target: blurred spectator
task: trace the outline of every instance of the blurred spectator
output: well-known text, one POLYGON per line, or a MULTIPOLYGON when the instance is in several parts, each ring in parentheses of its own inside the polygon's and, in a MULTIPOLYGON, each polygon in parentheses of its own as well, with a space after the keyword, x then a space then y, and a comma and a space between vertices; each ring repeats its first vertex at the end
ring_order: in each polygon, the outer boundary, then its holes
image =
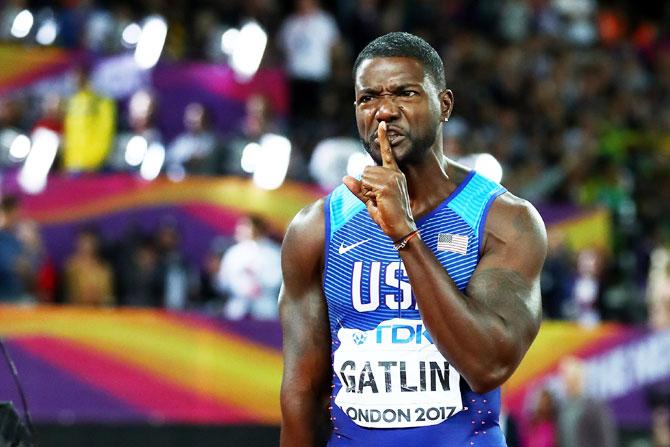
POLYGON ((166 219, 159 227, 156 238, 160 277, 163 291, 162 302, 163 307, 176 310, 182 310, 188 308, 198 289, 199 276, 180 251, 181 238, 176 223, 166 219))
POLYGON ((351 54, 357 54, 371 41, 382 34, 381 29, 381 16, 383 8, 381 8, 379 0, 360 0, 352 2, 354 5, 354 9, 350 17, 343 21, 346 27, 345 31, 351 42, 351 54))
POLYGON ((76 74, 78 91, 68 101, 64 125, 64 142, 63 165, 64 169, 69 172, 87 172, 99 169, 103 164, 110 151, 115 133, 116 109, 112 99, 101 96, 94 92, 90 84, 89 73, 86 68, 80 68, 76 74))
POLYGON ((523 0, 506 0, 502 2, 499 20, 500 25, 500 33, 502 37, 510 41, 518 42, 524 39, 528 36, 530 29, 532 17, 532 12, 530 8, 530 2, 523 0))
POLYGON ((213 313, 220 313, 222 303, 225 299, 225 295, 219 288, 217 282, 218 275, 221 268, 222 257, 228 245, 227 238, 221 236, 213 240, 209 249, 205 255, 200 274, 200 289, 199 298, 201 302, 207 310, 213 313))
POLYGON ((666 329, 670 328, 670 249, 663 246, 659 246, 653 250, 651 256, 647 289, 647 293, 649 321, 650 326, 655 329, 666 329))
POLYGON ((653 447, 670 447, 670 394, 666 388, 651 388, 648 399, 652 417, 651 427, 653 447))
POLYGON ((107 166, 114 171, 135 171, 139 170, 150 147, 158 146, 163 148, 162 133, 154 126, 154 119, 156 107, 156 100, 153 94, 145 90, 139 90, 132 95, 128 103, 128 122, 130 129, 118 135, 112 153, 108 156, 107 166))
POLYGON ((513 416, 503 407, 500 414, 500 426, 504 435, 507 447, 522 447, 520 436, 520 429, 517 422, 515 417, 513 416))
POLYGON ((245 114, 238 132, 226 138, 225 148, 221 152, 220 169, 224 174, 244 176, 248 175, 254 170, 249 170, 249 166, 243 166, 241 162, 245 155, 245 151, 250 143, 259 143, 262 136, 269 133, 273 133, 282 134, 283 132, 271 108, 270 102, 267 97, 259 94, 255 94, 248 97, 245 103, 245 114))
POLYGON ((73 304, 84 305, 102 306, 114 304, 113 287, 113 273, 111 268, 99 253, 100 245, 100 239, 98 233, 94 230, 89 228, 81 231, 77 234, 74 253, 66 260, 64 272, 64 290, 66 302, 73 304))
POLYGON ((233 320, 239 320, 250 314, 253 318, 265 320, 277 318, 277 298, 281 280, 280 246, 268 237, 265 223, 260 217, 253 216, 239 220, 235 233, 237 243, 228 249, 223 256, 218 276, 218 287, 229 294, 229 299, 224 308, 224 317, 233 320))
POLYGON ((576 277, 575 277, 572 289, 572 300, 571 305, 573 314, 578 323, 584 326, 593 326, 599 323, 601 318, 599 307, 601 302, 602 286, 601 274, 602 272, 602 258, 596 250, 591 249, 581 250, 577 257, 576 277))
POLYGON ((290 79, 291 113, 298 123, 307 120, 316 118, 320 107, 319 103, 325 82, 330 78, 331 74, 333 52, 339 38, 339 32, 334 18, 328 13, 322 10, 318 0, 295 0, 295 13, 286 18, 282 24, 278 34, 279 46, 283 50, 286 62, 286 70, 290 79))
POLYGON ((210 116, 205 106, 200 103, 189 103, 185 109, 184 114, 184 125, 186 130, 175 138, 168 147, 166 158, 166 168, 168 175, 172 178, 183 178, 185 174, 207 174, 211 175, 217 173, 221 157, 218 138, 210 127, 210 116))
POLYGON ((137 307, 162 307, 163 301, 164 284, 162 279, 160 261, 158 253, 153 241, 145 238, 136 246, 132 248, 130 263, 126 258, 126 263, 130 268, 123 273, 127 284, 124 300, 124 304, 137 307))
POLYGON ((524 443, 525 447, 554 447, 558 446, 557 410, 555 400, 549 389, 542 389, 532 410, 528 421, 524 431, 524 443))
POLYGON ((0 170, 12 167, 18 166, 27 156, 30 150, 30 140, 20 127, 21 111, 19 101, 15 98, 4 96, 0 96, 0 170))
POLYGON ((17 237, 22 243, 25 250, 25 256, 32 274, 32 284, 27 284, 33 296, 40 302, 53 302, 55 299, 57 276, 56 268, 45 249, 37 223, 29 220, 23 220, 17 226, 17 237))
POLYGON ((541 279, 541 284, 543 307, 543 317, 547 319, 564 319, 569 311, 568 307, 568 303, 571 293, 570 287, 572 278, 571 277, 572 266, 571 265, 571 253, 565 245, 563 238, 559 231, 555 230, 553 231, 548 231, 548 254, 543 269, 541 279))
POLYGON ((33 130, 40 128, 44 128, 52 131, 56 133, 60 136, 63 134, 63 102, 61 96, 55 93, 44 95, 41 105, 41 114, 33 126, 33 130))
POLYGON ((5 301, 16 302, 30 299, 27 284, 31 284, 34 276, 25 248, 17 234, 17 227, 19 223, 19 200, 13 196, 4 196, 0 201, 0 302, 5 301))
POLYGON ((559 372, 563 383, 565 394, 564 400, 560 405, 558 418, 559 424, 559 447, 617 447, 617 430, 612 416, 606 404, 588 396, 586 387, 585 366, 582 360, 574 357, 567 357, 559 364, 559 372))

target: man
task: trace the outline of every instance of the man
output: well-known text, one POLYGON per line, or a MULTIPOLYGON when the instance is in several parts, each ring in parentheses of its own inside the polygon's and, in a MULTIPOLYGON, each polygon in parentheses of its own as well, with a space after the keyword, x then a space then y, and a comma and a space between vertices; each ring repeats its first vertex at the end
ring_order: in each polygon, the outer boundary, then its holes
POLYGON ((238 221, 235 232, 236 244, 229 248, 223 256, 218 275, 218 283, 219 289, 229 294, 229 298, 224 308, 223 313, 226 318, 233 320, 240 320, 248 315, 260 320, 271 320, 277 318, 277 305, 276 296, 281 282, 280 261, 280 246, 269 237, 267 225, 263 219, 258 216, 248 216, 238 221))
POLYGON ((507 192, 503 187, 443 157, 441 124, 449 119, 455 98, 445 84, 443 64, 435 51, 422 39, 405 33, 392 33, 374 40, 360 53, 354 66, 356 117, 360 138, 377 165, 366 168, 360 180, 349 177, 328 196, 301 211, 288 228, 282 251, 283 286, 280 296, 280 312, 284 333, 284 373, 281 394, 283 447, 320 445, 343 446, 505 446, 505 441, 498 423, 501 384, 513 373, 536 335, 541 321, 539 275, 546 252, 546 233, 540 217, 531 205, 507 192))
POLYGON ((29 300, 28 285, 34 281, 34 275, 24 245, 17 234, 20 218, 19 199, 14 196, 5 196, 0 199, 0 302, 15 302, 29 300))
POLYGON ((101 96, 93 90, 90 80, 90 72, 88 68, 83 67, 76 71, 77 90, 67 103, 66 111, 64 119, 64 132, 63 165, 65 170, 69 172, 91 172, 100 168, 109 154, 114 139, 116 126, 116 106, 113 99, 101 96))
POLYGON ((558 420, 558 446, 563 447, 613 447, 618 445, 616 425, 612 415, 606 403, 588 395, 587 390, 586 363, 577 357, 570 356, 563 359, 559 365, 559 374, 563 383, 564 395, 559 407, 558 420))

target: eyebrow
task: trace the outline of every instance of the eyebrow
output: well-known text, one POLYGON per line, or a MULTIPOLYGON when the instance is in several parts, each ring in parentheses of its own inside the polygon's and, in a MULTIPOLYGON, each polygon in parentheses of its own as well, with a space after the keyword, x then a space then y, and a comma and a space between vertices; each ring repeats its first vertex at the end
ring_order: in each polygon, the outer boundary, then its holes
MULTIPOLYGON (((409 88, 415 88, 419 87, 423 88, 422 83, 405 83, 397 85, 391 88, 392 91, 398 91, 403 90, 409 88)), ((360 90, 358 94, 373 94, 379 92, 380 89, 378 88, 367 87, 360 90)))

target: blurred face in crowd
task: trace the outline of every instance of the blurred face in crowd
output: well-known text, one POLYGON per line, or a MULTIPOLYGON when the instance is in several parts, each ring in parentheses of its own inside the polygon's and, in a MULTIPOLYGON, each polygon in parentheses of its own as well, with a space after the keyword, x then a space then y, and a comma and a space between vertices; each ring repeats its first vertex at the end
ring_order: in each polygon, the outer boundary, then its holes
POLYGON ((16 225, 20 219, 19 206, 15 203, 3 203, 0 207, 0 228, 13 229, 16 225))
POLYGON ((52 93, 46 95, 42 104, 42 111, 45 118, 57 119, 61 119, 62 115, 62 98, 57 94, 52 93))
POLYGON ((314 11, 318 6, 318 2, 315 0, 297 0, 296 2, 297 10, 301 13, 308 13, 314 11))
POLYGON ((98 248, 98 240, 95 234, 86 232, 79 235, 77 242, 77 251, 81 254, 92 257, 96 256, 98 248))
POLYGON ((267 99, 261 95, 253 95, 247 99, 246 105, 246 111, 245 122, 244 124, 246 133, 251 136, 259 136, 265 129, 270 117, 270 107, 267 99))
POLYGON ((132 128, 137 131, 141 131, 150 125, 154 109, 154 100, 151 94, 145 91, 137 91, 131 98, 129 102, 129 120, 132 128))
POLYGON ((205 129, 206 117, 206 113, 205 109, 201 104, 197 103, 190 103, 186 108, 184 114, 184 122, 186 129, 192 132, 200 132, 205 129))
POLYGON ((576 397, 581 396, 584 388, 585 378, 584 364, 579 358, 569 357, 562 361, 559 367, 566 393, 570 397, 576 397))
POLYGON ((425 74, 421 62, 408 57, 381 57, 364 60, 357 69, 355 83, 355 103, 357 127, 364 146, 378 165, 382 165, 377 130, 380 121, 387 121, 387 133, 392 149, 399 164, 414 164, 422 160, 438 140, 441 129, 441 120, 449 115, 453 101, 453 94, 448 90, 440 93, 433 80, 425 74))
POLYGON ((259 218, 250 218, 246 217, 238 221, 235 231, 235 237, 237 241, 255 240, 264 237, 267 233, 264 223, 259 218))
POLYGON ((180 238, 178 230, 174 226, 170 225, 166 225, 159 229, 158 236, 158 243, 160 247, 164 250, 172 250, 178 247, 179 242, 180 238))
POLYGON ((536 415, 538 419, 545 420, 550 420, 553 418, 555 409, 554 406, 554 401, 553 397, 549 391, 544 388, 541 392, 537 406, 536 415))

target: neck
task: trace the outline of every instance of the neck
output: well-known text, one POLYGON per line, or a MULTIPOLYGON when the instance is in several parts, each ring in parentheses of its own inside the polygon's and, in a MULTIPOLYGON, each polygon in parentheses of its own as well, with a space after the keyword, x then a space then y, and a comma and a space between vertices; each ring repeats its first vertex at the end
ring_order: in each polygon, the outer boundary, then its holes
POLYGON ((448 161, 441 151, 434 150, 429 153, 421 163, 407 166, 401 168, 407 180, 408 190, 413 216, 420 217, 433 209, 443 201, 455 188, 455 184, 450 180, 450 176, 447 173, 448 161))

